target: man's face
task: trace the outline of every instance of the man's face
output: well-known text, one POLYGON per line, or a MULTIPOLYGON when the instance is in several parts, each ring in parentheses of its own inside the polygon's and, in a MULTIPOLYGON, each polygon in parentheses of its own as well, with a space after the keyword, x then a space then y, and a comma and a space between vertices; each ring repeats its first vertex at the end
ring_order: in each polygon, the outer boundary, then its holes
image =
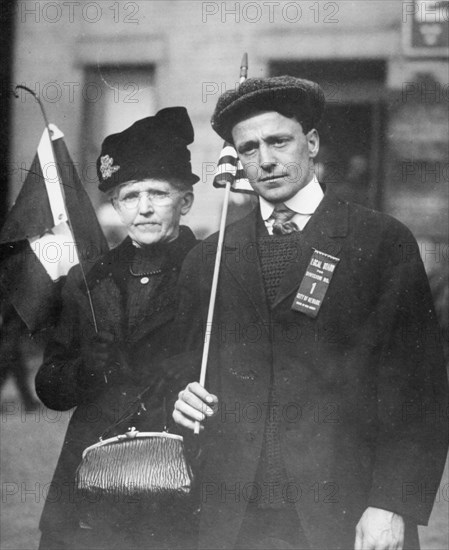
POLYGON ((276 203, 285 201, 292 197, 313 178, 313 160, 319 151, 319 137, 316 130, 312 130, 305 136, 301 124, 294 119, 286 117, 275 111, 268 111, 259 113, 239 122, 233 127, 232 134, 235 147, 251 185, 256 192, 270 202, 276 203))
POLYGON ((155 179, 147 179, 145 180, 126 183, 120 186, 115 193, 112 200, 114 206, 127 230, 128 234, 137 245, 144 246, 157 243, 170 242, 178 237, 180 218, 189 211, 193 202, 193 192, 180 191, 167 181, 155 179))

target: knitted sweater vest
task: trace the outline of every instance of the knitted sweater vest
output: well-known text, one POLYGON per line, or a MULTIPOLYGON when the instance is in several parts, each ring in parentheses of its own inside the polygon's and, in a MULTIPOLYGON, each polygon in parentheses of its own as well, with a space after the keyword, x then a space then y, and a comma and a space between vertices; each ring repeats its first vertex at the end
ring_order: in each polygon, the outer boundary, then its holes
MULTIPOLYGON (((288 486, 288 480, 281 454, 279 431, 280 412, 275 381, 275 375, 272 365, 268 407, 261 456, 256 481, 258 493, 257 503, 260 508, 279 508, 286 505, 286 493, 288 486)), ((298 231, 287 235, 269 235, 265 234, 258 237, 258 249, 263 278, 268 304, 271 308, 275 300, 280 282, 288 266, 297 258, 300 251, 300 241, 301 235, 298 231)))

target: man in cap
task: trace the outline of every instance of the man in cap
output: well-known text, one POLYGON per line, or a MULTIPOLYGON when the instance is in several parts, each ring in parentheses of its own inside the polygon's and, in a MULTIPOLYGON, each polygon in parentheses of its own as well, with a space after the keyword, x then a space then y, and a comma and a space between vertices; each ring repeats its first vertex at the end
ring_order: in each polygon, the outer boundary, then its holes
MULTIPOLYGON (((193 517, 183 527, 178 517, 169 530, 166 524, 171 510, 165 510, 163 519, 144 511, 131 499, 127 508, 133 520, 121 517, 123 507, 102 505, 89 511, 77 507, 74 490, 75 474, 85 448, 97 442, 104 432, 113 426, 147 386, 154 388, 165 375, 158 367, 159 360, 166 355, 170 345, 169 328, 175 313, 175 289, 182 262, 188 252, 198 242, 189 228, 180 225, 181 216, 187 214, 193 202, 192 186, 200 179, 192 172, 188 145, 193 142, 193 129, 185 107, 161 109, 155 116, 136 121, 130 128, 105 138, 97 164, 100 189, 108 194, 128 234, 122 243, 98 259, 87 275, 87 286, 77 266, 69 272, 63 293, 63 309, 53 337, 45 352, 43 364, 36 377, 36 392, 45 405, 56 410, 76 409, 71 417, 66 436, 41 519, 41 550, 95 548, 184 548, 194 546, 190 538, 196 534, 193 517), (89 299, 96 314, 96 328, 91 314, 89 299)), ((151 393, 146 398, 146 413, 117 429, 122 434, 132 425, 143 431, 161 431, 166 423, 160 401, 151 393)))
MULTIPOLYGON (((447 449, 447 381, 431 296, 416 242, 409 230, 393 218, 338 198, 328 189, 324 194, 314 173, 314 161, 319 149, 318 124, 326 101, 318 84, 289 76, 246 80, 238 90, 225 92, 219 99, 211 123, 220 137, 233 143, 252 186, 259 198, 259 207, 243 219, 227 227, 211 339, 205 389, 194 381, 179 393, 172 418, 188 430, 201 421, 204 464, 201 482, 200 548, 273 548, 387 550, 419 548, 416 525, 427 523, 444 465, 447 449)), ((212 236, 187 256, 180 279, 179 333, 185 337, 173 360, 190 368, 200 363, 217 237, 212 236)))

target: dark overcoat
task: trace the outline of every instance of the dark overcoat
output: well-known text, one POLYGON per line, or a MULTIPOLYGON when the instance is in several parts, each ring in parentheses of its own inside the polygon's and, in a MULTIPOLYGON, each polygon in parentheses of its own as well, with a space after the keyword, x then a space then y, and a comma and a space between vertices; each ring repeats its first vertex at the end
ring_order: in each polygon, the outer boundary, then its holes
MULTIPOLYGON (((202 503, 200 548, 233 548, 248 501, 257 500, 259 488, 254 484, 263 438, 272 364, 277 389, 281 447, 289 483, 284 492, 295 507, 312 549, 353 549, 356 525, 367 506, 379 507, 404 516, 408 524, 427 524, 444 465, 447 449, 447 380, 440 344, 440 336, 426 276, 415 239, 407 228, 391 217, 341 200, 328 191, 300 237, 300 247, 280 282, 277 296, 271 308, 267 303, 256 244, 259 209, 227 228, 211 338, 206 388, 217 395, 220 403, 217 414, 207 421, 202 437, 204 463, 200 489, 202 503), (340 259, 317 317, 312 318, 291 308, 314 248, 340 259)), ((189 367, 199 365, 217 243, 216 234, 199 245, 187 256, 180 278, 180 306, 176 331, 184 337, 172 362, 189 367)))
MULTIPOLYGON (((116 353, 111 360, 120 366, 114 369, 117 374, 98 378, 93 384, 83 373, 84 350, 96 336, 85 285, 78 266, 69 272, 63 292, 63 309, 53 337, 45 352, 44 361, 36 377, 37 393, 45 405, 56 410, 68 410, 76 407, 72 415, 40 523, 43 533, 50 533, 70 542, 79 526, 79 516, 73 493, 75 474, 85 448, 97 442, 104 430, 116 422, 147 386, 157 383, 164 373, 155 368, 167 354, 169 346, 169 328, 176 310, 176 285, 182 263, 188 251, 198 242, 188 228, 182 226, 180 237, 169 245, 169 252, 164 261, 162 272, 148 302, 134 305, 140 308, 138 316, 134 310, 135 326, 129 327, 124 316, 124 302, 117 272, 128 268, 129 250, 132 246, 129 238, 99 259, 87 276, 99 331, 106 331, 114 335, 116 353)), ((145 431, 162 430, 165 422, 159 400, 153 403, 151 397, 146 401, 147 412, 137 428, 145 431)))

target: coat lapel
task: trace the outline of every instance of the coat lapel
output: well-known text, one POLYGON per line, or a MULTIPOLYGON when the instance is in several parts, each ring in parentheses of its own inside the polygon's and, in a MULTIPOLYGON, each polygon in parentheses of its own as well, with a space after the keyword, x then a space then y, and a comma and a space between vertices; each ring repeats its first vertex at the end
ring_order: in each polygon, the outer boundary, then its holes
POLYGON ((114 335, 118 342, 122 342, 124 337, 123 317, 121 293, 118 287, 112 277, 107 277, 103 279, 93 288, 91 293, 93 306, 95 310, 99 330, 104 330, 114 335))
POLYGON ((92 268, 86 276, 86 281, 80 276, 78 284, 70 289, 71 294, 78 295, 77 302, 84 313, 88 321, 93 324, 92 312, 86 287, 86 283, 89 290, 98 330, 103 330, 111 332, 119 338, 122 334, 122 313, 119 304, 121 304, 121 293, 112 276, 111 266, 113 265, 115 256, 120 255, 125 247, 123 243, 115 249, 108 251, 92 268))
POLYGON ((128 248, 130 244, 129 238, 124 240, 118 247, 107 252, 88 273, 87 280, 88 286, 90 290, 93 307, 95 311, 99 330, 104 330, 114 335, 119 341, 123 341, 123 324, 122 295, 120 289, 114 279, 114 267, 118 261, 125 261, 128 248))
POLYGON ((226 267, 228 271, 248 298, 262 321, 266 324, 269 319, 269 314, 262 275, 258 258, 257 239, 256 229, 259 212, 258 208, 256 208, 241 220, 227 227, 225 236, 222 265, 226 267))
POLYGON ((311 258, 314 249, 337 257, 341 249, 343 240, 348 232, 348 204, 340 200, 331 192, 327 191, 321 203, 301 234, 300 239, 300 252, 296 261, 289 265, 280 283, 278 293, 272 307, 274 308, 287 298, 292 299, 292 294, 297 292, 311 258))

